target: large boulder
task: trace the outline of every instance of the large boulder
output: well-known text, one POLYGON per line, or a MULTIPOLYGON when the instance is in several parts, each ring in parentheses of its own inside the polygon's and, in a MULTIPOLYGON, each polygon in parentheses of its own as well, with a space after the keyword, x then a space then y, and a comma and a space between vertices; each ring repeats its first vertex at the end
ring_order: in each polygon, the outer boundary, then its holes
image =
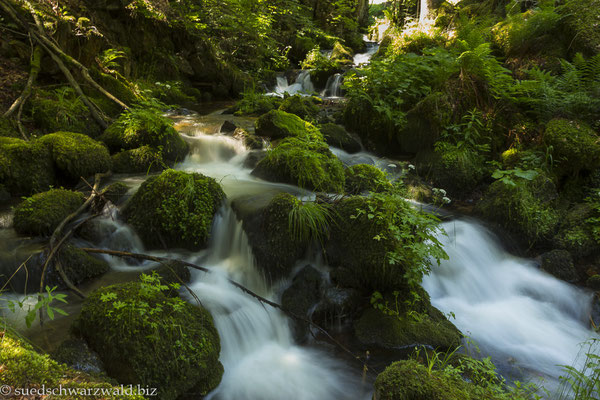
POLYGON ((311 142, 306 140, 291 137, 284 140, 275 148, 267 153, 266 157, 259 162, 251 174, 266 180, 291 184, 308 189, 326 192, 342 192, 345 178, 342 163, 329 149, 325 143, 320 141, 311 142))
POLYGON ((322 102, 320 98, 316 97, 309 97, 298 95, 289 96, 284 99, 279 107, 279 110, 295 115, 305 120, 314 120, 319 112, 320 110, 319 105, 322 102))
POLYGON ((591 205, 587 203, 573 204, 568 211, 561 219, 558 225, 558 229, 552 241, 556 247, 567 250, 577 261, 587 257, 600 251, 600 246, 595 238, 590 225, 587 220, 594 217, 594 211, 591 205))
POLYGON ((554 159, 557 163, 555 168, 560 175, 576 174, 581 170, 586 170, 590 171, 600 167, 600 136, 585 123, 578 121, 571 121, 563 119, 554 119, 547 124, 543 137, 544 142, 552 152, 554 159))
POLYGON ((210 234, 213 218, 223 202, 225 195, 219 184, 213 179, 197 173, 188 173, 168 169, 158 176, 151 177, 145 181, 131 199, 124 210, 124 215, 130 225, 134 228, 146 245, 152 248, 163 247, 177 247, 195 250, 205 247, 210 234))
POLYGON ((4 185, 9 193, 13 195, 28 195, 48 189, 55 181, 55 177, 52 156, 50 150, 42 143, 38 141, 26 141, 16 138, 0 137, 0 184, 4 185))
POLYGON ((184 393, 193 393, 201 397, 216 387, 222 378, 223 368, 219 361, 220 345, 219 336, 210 314, 202 307, 189 304, 178 297, 166 296, 159 285, 150 278, 141 281, 105 287, 92 293, 85 301, 79 317, 73 327, 75 334, 84 338, 92 349, 98 352, 108 374, 122 384, 135 384, 157 388, 161 399, 173 400, 184 393))
POLYGON ((50 235, 62 220, 79 208, 84 203, 84 197, 81 193, 63 189, 53 189, 46 192, 36 194, 31 197, 25 199, 15 208, 14 217, 14 228, 19 234, 40 235, 50 235))
POLYGON ((257 135, 267 137, 273 140, 295 137, 313 140, 322 140, 322 135, 316 127, 310 123, 293 114, 279 110, 272 110, 260 117, 256 122, 255 127, 255 131, 257 135))
POLYGON ((89 279, 97 277, 109 271, 110 267, 106 261, 104 260, 89 254, 71 244, 64 244, 61 248, 58 254, 58 260, 60 261, 63 271, 69 278, 72 283, 76 285, 89 279))
POLYGON ((81 177, 88 177, 92 175, 110 170, 112 165, 108 150, 105 145, 92 139, 85 135, 77 133, 67 132, 56 132, 42 137, 38 140, 49 148, 58 173, 66 179, 70 181, 77 181, 81 177))
POLYGON ((339 148, 349 153, 355 153, 361 150, 362 147, 360 141, 347 131, 343 126, 332 123, 327 123, 319 126, 319 128, 326 142, 331 146, 339 148))
POLYGON ((152 109, 136 108, 132 108, 121 115, 116 121, 112 123, 100 137, 100 140, 107 144, 112 153, 123 150, 132 150, 146 145, 161 150, 164 159, 169 162, 183 161, 189 150, 189 146, 173 127, 173 122, 156 111, 152 109))
POLYGON ((166 168, 166 164, 161 153, 158 149, 146 145, 135 149, 125 150, 115 154, 112 156, 113 170, 116 173, 146 173, 160 171, 166 168))
POLYGON ((557 249, 541 254, 541 269, 560 279, 572 283, 576 282, 578 279, 577 273, 575 269, 572 256, 568 251, 557 249))

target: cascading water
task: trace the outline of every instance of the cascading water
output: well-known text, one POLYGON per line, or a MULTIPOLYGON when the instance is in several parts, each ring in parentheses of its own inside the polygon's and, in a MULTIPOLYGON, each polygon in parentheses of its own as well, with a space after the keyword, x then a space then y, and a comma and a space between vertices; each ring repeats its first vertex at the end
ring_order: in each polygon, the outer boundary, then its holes
POLYGON ((510 256, 499 247, 495 238, 482 227, 472 222, 457 220, 442 224, 448 235, 440 238, 450 258, 433 269, 432 273, 424 278, 423 287, 430 293, 432 304, 444 312, 454 314, 456 319, 452 320, 458 328, 477 342, 484 354, 490 354, 503 371, 519 368, 525 372, 541 372, 553 381, 561 374, 561 365, 572 365, 580 349, 580 344, 595 335, 586 325, 591 302, 588 294, 535 268, 532 262, 510 256))
POLYGON ((262 305, 230 284, 226 278, 231 278, 261 295, 269 298, 273 297, 256 268, 253 256, 244 232, 230 208, 226 208, 216 220, 214 226, 213 241, 203 265, 211 269, 212 273, 196 273, 191 286, 203 304, 212 314, 221 338, 221 360, 226 371, 219 387, 209 395, 206 399, 235 400, 271 400, 288 399, 327 400, 369 398, 369 393, 361 388, 359 377, 353 375, 346 366, 321 351, 294 345, 288 321, 283 314, 276 310, 262 305))
POLYGON ((421 0, 420 3, 419 20, 419 24, 423 24, 428 20, 429 14, 429 0, 421 0))
POLYGON ((343 80, 343 74, 337 73, 332 76, 328 78, 325 90, 320 94, 324 97, 342 97, 342 87, 341 87, 343 80))
POLYGON ((299 73, 294 83, 290 85, 286 77, 284 76, 280 76, 276 78, 276 85, 272 93, 268 93, 271 95, 278 96, 282 96, 286 93, 290 95, 301 94, 312 94, 315 90, 310 77, 310 71, 306 70, 299 71, 299 73))
POLYGON ((379 45, 375 42, 366 41, 367 52, 363 53, 358 53, 355 55, 353 60, 354 66, 360 66, 369 63, 372 57, 379 49, 379 45))

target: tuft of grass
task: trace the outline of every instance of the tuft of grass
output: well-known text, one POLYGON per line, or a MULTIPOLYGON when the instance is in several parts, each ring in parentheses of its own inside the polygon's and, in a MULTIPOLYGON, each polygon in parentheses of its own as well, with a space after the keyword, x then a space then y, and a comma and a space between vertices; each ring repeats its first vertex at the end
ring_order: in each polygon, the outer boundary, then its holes
POLYGON ((312 202, 303 203, 298 201, 289 213, 289 230, 294 238, 300 242, 317 241, 322 245, 327 234, 332 219, 331 214, 331 205, 312 202))

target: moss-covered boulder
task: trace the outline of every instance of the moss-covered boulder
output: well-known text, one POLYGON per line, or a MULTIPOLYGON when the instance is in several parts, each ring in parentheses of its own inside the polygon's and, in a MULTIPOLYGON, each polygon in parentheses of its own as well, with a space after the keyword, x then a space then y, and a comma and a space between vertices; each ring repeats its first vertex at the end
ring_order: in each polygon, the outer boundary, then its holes
MULTIPOLYGON (((232 206, 242 221, 258 265, 269 280, 274 281, 284 277, 288 277, 295 265, 296 261, 302 257, 306 248, 306 243, 304 243, 295 236, 290 228, 290 212, 300 205, 300 201, 293 195, 286 193, 281 193, 266 199, 267 203, 263 206, 258 208, 246 208, 243 199, 237 199, 233 202, 232 206)), ((250 198, 249 201, 253 207, 259 202, 263 202, 263 199, 250 198)))
POLYGON ((49 148, 58 174, 71 181, 75 181, 82 177, 86 178, 95 174, 111 170, 112 164, 108 150, 105 145, 92 139, 85 135, 77 133, 67 132, 56 132, 42 137, 38 140, 49 148))
POLYGON ((72 283, 76 285, 89 279, 97 277, 109 271, 110 267, 106 261, 104 260, 89 254, 71 244, 67 244, 62 246, 58 254, 58 258, 65 273, 68 276, 72 283))
POLYGON ((31 197, 26 198, 15 208, 14 215, 14 228, 19 234, 40 235, 50 235, 62 220, 79 208, 84 203, 84 197, 81 193, 63 189, 53 189, 46 192, 36 194, 31 197))
POLYGON ((183 161, 189 150, 189 146, 174 128, 172 121, 165 117, 155 110, 151 109, 137 108, 133 108, 123 113, 113 124, 108 127, 104 133, 100 136, 100 140, 107 144, 112 152, 135 149, 146 145, 152 147, 161 149, 164 159, 170 162, 183 161))
MULTIPOLYGON (((0 377, 2 384, 9 386, 13 394, 17 388, 24 389, 39 389, 44 385, 48 388, 58 388, 60 384, 65 390, 72 389, 78 391, 89 391, 93 393, 97 389, 102 389, 112 393, 117 393, 120 389, 99 377, 76 371, 54 360, 47 355, 37 352, 32 345, 8 330, 4 328, 0 333, 0 363, 2 370, 0 377)), ((110 396, 112 399, 143 400, 144 396, 136 394, 138 390, 134 389, 132 394, 110 396)), ((86 396, 73 395, 71 399, 83 400, 86 396)))
POLYGON ((556 196, 556 189, 553 183, 541 173, 536 178, 530 181, 515 177, 516 182, 512 185, 499 180, 490 185, 483 197, 474 210, 483 218, 498 224, 508 231, 520 235, 526 243, 531 244, 538 242, 544 242, 554 234, 559 220, 559 215, 553 207, 553 200, 556 196))
POLYGON ((342 45, 339 41, 334 44, 330 58, 333 61, 339 66, 350 66, 354 63, 352 50, 342 45))
POLYGON ((0 137, 0 182, 13 196, 22 195, 29 195, 36 192, 47 190, 55 181, 55 176, 52 156, 49 149, 42 143, 38 141, 26 141, 16 138, 0 137))
POLYGON ((327 123, 319 126, 319 128, 326 142, 331 146, 339 148, 349 153, 355 153, 361 150, 362 148, 360 141, 350 134, 343 126, 332 123, 327 123))
POLYGON ((322 140, 323 138, 318 129, 308 122, 293 114, 278 110, 273 110, 263 115, 256 121, 255 128, 256 135, 267 137, 273 140, 282 139, 290 137, 304 138, 310 140, 322 140))
POLYGON ((335 205, 333 213, 334 219, 330 226, 330 238, 326 246, 328 261, 332 268, 331 275, 333 280, 342 287, 357 288, 365 293, 370 293, 374 290, 399 290, 407 287, 409 280, 418 280, 420 271, 428 265, 429 255, 436 257, 440 256, 435 247, 429 245, 424 241, 436 228, 436 222, 429 216, 414 208, 402 198, 392 195, 377 194, 370 197, 353 196, 344 199, 335 205))
POLYGON ((167 167, 162 155, 159 150, 150 146, 142 146, 138 148, 129 150, 125 150, 115 154, 112 156, 113 172, 118 173, 146 173, 159 171, 164 169, 167 167))
POLYGON ((391 184, 383 171, 374 166, 366 164, 358 164, 350 167, 345 170, 346 179, 345 182, 345 189, 346 193, 356 195, 365 192, 383 192, 392 188, 391 184))
POLYGON ((67 339, 59 345, 59 346, 52 354, 52 358, 60 363, 65 364, 70 368, 87 373, 98 374, 105 372, 104 367, 97 353, 89 349, 87 343, 81 339, 67 339))
POLYGON ((279 107, 279 110, 295 115, 305 120, 314 120, 319 112, 320 110, 319 106, 322 102, 320 98, 313 96, 309 97, 298 95, 286 96, 279 107))
POLYGON ((545 253, 540 256, 541 260, 541 269, 560 279, 572 283, 576 282, 578 279, 577 273, 574 266, 573 259, 570 253, 565 250, 556 249, 545 253))
POLYGON ((178 297, 167 297, 152 279, 143 279, 142 281, 105 287, 92 293, 85 301, 79 317, 74 326, 74 333, 83 337, 94 351, 98 352, 109 376, 124 384, 136 384, 158 388, 160 399, 174 399, 184 393, 194 393, 201 397, 218 385, 224 371, 219 359, 220 345, 219 337, 211 316, 204 308, 186 303, 178 297))
POLYGON ((600 251, 600 247, 594 236, 590 226, 585 220, 594 217, 594 212, 590 204, 586 203, 572 205, 568 211, 561 219, 558 225, 558 229, 552 241, 556 247, 567 250, 577 260, 587 257, 600 251))
POLYGON ((310 189, 326 192, 342 192, 345 180, 343 166, 340 160, 332 153, 324 142, 318 141, 311 142, 297 138, 286 138, 277 147, 267 153, 266 157, 259 162, 251 174, 266 180, 291 184, 310 189))
POLYGON ((210 234, 213 218, 221 205, 225 195, 219 184, 213 179, 197 173, 188 173, 172 170, 166 170, 161 175, 152 177, 146 180, 131 199, 124 210, 124 215, 129 223, 138 233, 146 245, 152 248, 161 247, 177 247, 195 250, 205 247, 210 234))
POLYGON ((463 148, 447 143, 442 143, 433 151, 425 151, 418 154, 415 160, 415 164, 417 168, 417 172, 434 186, 445 189, 450 196, 455 197, 464 197, 472 192, 483 179, 487 171, 484 157, 471 149, 463 148))
POLYGON ((544 143, 551 149, 554 159, 557 163, 556 170, 560 175, 575 174, 582 170, 586 170, 590 171, 600 167, 600 136, 585 123, 577 121, 571 121, 563 119, 554 119, 547 124, 543 137, 544 143))
POLYGON ((388 349, 396 349, 416 344, 429 346, 441 349, 452 349, 460 345, 461 335, 457 328, 438 310, 429 305, 429 309, 416 317, 403 312, 398 315, 391 315, 374 308, 370 308, 364 311, 354 325, 356 336, 363 345, 370 346, 376 346, 388 349))

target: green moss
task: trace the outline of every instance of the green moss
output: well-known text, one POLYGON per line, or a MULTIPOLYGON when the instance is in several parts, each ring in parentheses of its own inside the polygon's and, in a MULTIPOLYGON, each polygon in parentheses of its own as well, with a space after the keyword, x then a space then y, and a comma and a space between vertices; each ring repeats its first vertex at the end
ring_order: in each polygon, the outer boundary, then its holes
POLYGON ((109 271, 110 268, 107 262, 91 255, 80 249, 70 244, 62 246, 59 253, 59 258, 64 272, 68 276, 72 283, 76 285, 86 280, 97 277, 109 271))
POLYGON ((358 339, 365 345, 375 345, 390 349, 419 344, 441 349, 452 349, 460 345, 461 335, 457 328, 450 322, 436 309, 430 306, 433 315, 424 314, 414 317, 404 314, 399 316, 386 314, 374 308, 367 309, 355 323, 355 332, 358 339))
POLYGON ((15 208, 14 215, 14 227, 17 232, 21 234, 42 235, 50 235, 62 220, 84 203, 84 197, 81 193, 63 189, 53 189, 46 192, 36 194, 31 197, 25 199, 15 208))
POLYGON ((304 188, 327 192, 342 192, 345 180, 343 166, 340 160, 332 153, 324 142, 312 142, 292 137, 283 140, 277 147, 269 151, 264 159, 259 162, 252 173, 261 178, 272 181, 293 184, 304 188))
POLYGON ((20 136, 18 131, 15 125, 12 120, 9 119, 2 116, 0 116, 0 137, 18 137, 20 136))
POLYGON ((354 64, 352 50, 344 46, 338 41, 334 44, 330 58, 335 63, 339 66, 350 66, 354 64))
POLYGON ((110 201, 114 204, 117 204, 125 195, 129 191, 129 187, 125 183, 121 182, 116 182, 111 184, 107 187, 102 190, 102 193, 105 198, 110 201))
POLYGON ((378 168, 374 166, 366 164, 360 164, 349 167, 345 171, 346 178, 345 183, 345 191, 349 194, 360 194, 363 192, 383 192, 392 188, 392 185, 386 177, 385 173, 378 168))
POLYGON ((571 205, 567 213, 562 217, 558 226, 558 231, 554 237, 553 242, 557 247, 568 250, 572 254, 575 259, 580 259, 588 256, 598 251, 598 244, 595 239, 590 227, 586 222, 587 219, 593 217, 593 210, 589 203, 571 205))
POLYGON ((112 152, 123 150, 132 150, 147 145, 152 147, 161 149, 164 159, 171 162, 182 161, 189 150, 189 146, 173 127, 173 123, 155 110, 135 107, 125 112, 112 124, 108 128, 100 138, 104 142, 108 145, 112 152))
POLYGON ((81 177, 86 178, 98 173, 109 171, 112 166, 108 150, 103 144, 81 134, 68 132, 58 132, 41 137, 38 141, 44 144, 50 149, 54 163, 58 172, 69 181, 77 181, 81 177))
POLYGON ((270 111, 278 108, 282 102, 281 98, 274 96, 268 96, 257 92, 254 89, 246 90, 242 93, 242 99, 238 102, 234 108, 234 115, 248 115, 259 116, 269 112, 270 111))
POLYGON ((42 143, 35 141, 27 142, 21 139, 0 137, 0 183, 3 184, 12 195, 27 195, 44 190, 54 183, 55 179, 52 156, 48 148, 42 143))
POLYGON ((505 184, 501 181, 496 181, 489 187, 481 201, 476 205, 476 211, 484 218, 500 225, 509 231, 522 235, 523 239, 530 244, 546 240, 554 233, 559 221, 559 215, 552 206, 551 199, 556 197, 556 190, 553 183, 541 174, 532 181, 520 180, 514 185, 505 184))
POLYGON ((92 293, 85 301, 79 317, 74 326, 75 333, 83 336, 93 350, 98 352, 110 376, 125 384, 137 384, 157 388, 161 399, 176 399, 180 394, 192 392, 203 396, 217 386, 221 379, 223 368, 219 360, 220 345, 219 337, 211 316, 204 308, 187 303, 177 297, 168 297, 155 284, 144 281, 108 286, 92 293))
POLYGON ((598 16, 598 5, 596 0, 567 0, 556 10, 561 14, 564 25, 564 29, 569 32, 572 42, 572 51, 581 51, 588 55, 592 55, 597 54, 600 50, 600 33, 596 27, 598 16))
POLYGON ((336 73, 342 72, 341 65, 334 60, 325 56, 321 52, 320 47, 317 46, 310 51, 306 56, 305 60, 301 64, 302 68, 310 70, 311 79, 317 87, 323 87, 326 85, 328 78, 332 76, 336 73))
POLYGON ((172 170, 166 170, 160 175, 149 178, 143 183, 127 205, 124 212, 128 222, 137 231, 144 243, 151 247, 181 247, 195 250, 205 246, 209 237, 213 218, 220 206, 225 196, 219 184, 213 179, 197 173, 188 173, 172 170))
POLYGON ((332 123, 327 123, 319 126, 319 128, 326 142, 330 145, 346 151, 350 153, 354 153, 360 151, 362 147, 360 142, 351 135, 343 126, 332 123))
POLYGON ((280 110, 295 115, 305 120, 314 120, 320 110, 319 105, 322 101, 316 97, 309 97, 298 95, 285 97, 278 109, 280 110))
POLYGON ((591 170, 600 167, 600 137, 589 126, 582 122, 565 120, 566 119, 554 119, 548 123, 543 138, 544 142, 551 150, 557 165, 556 170, 561 175, 572 174, 576 174, 581 170, 591 170))
POLYGON ((143 146, 136 149, 122 151, 112 156, 113 170, 116 173, 145 173, 159 171, 164 169, 168 166, 166 166, 160 151, 150 146, 143 146))
POLYGON ((445 189, 450 195, 455 197, 464 196, 471 193, 482 180, 485 176, 486 170, 485 158, 474 151, 465 147, 459 147, 455 145, 447 143, 440 143, 434 151, 425 151, 418 154, 415 160, 418 173, 429 181, 436 187, 445 189))
MULTIPOLYGON (((0 334, 0 364, 2 368, 0 379, 2 383, 11 387, 13 391, 17 388, 40 388, 43 384, 48 388, 58 388, 60 384, 66 389, 86 390, 100 388, 107 390, 117 388, 99 378, 95 378, 83 373, 75 371, 53 360, 47 355, 39 353, 27 342, 4 329, 0 334)), ((67 396, 52 396, 58 398, 76 400, 82 400, 91 397, 79 394, 71 394, 67 396)), ((127 395, 123 396, 113 395, 112 399, 144 400, 142 395, 127 395)))
POLYGON ((397 154, 399 150, 399 145, 396 139, 396 126, 394 121, 387 115, 376 110, 371 102, 366 99, 355 97, 351 97, 344 109, 344 125, 359 136, 367 149, 383 155, 397 154))
POLYGON ((256 121, 255 127, 257 135, 271 138, 273 140, 291 137, 296 137, 311 140, 324 140, 318 129, 308 122, 293 114, 278 110, 273 110, 263 115, 256 121))

